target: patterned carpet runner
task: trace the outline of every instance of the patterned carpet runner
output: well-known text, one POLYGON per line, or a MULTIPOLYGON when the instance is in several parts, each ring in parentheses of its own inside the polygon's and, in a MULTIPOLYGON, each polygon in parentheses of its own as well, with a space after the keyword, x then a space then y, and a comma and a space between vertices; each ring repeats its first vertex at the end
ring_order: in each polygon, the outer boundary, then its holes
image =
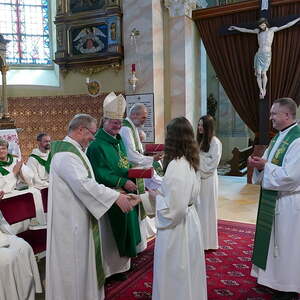
MULTIPOLYGON (((211 300, 256 300, 271 299, 272 294, 272 290, 257 284, 256 279, 250 276, 252 250, 253 246, 255 226, 250 224, 219 220, 218 225, 220 250, 206 252, 206 260, 208 291, 208 299, 211 300)), ((136 258, 132 260, 132 270, 128 272, 128 280, 121 282, 113 282, 106 285, 106 300, 147 300, 151 299, 152 280, 153 272, 153 254, 155 241, 153 240, 148 243, 148 248, 136 258)))

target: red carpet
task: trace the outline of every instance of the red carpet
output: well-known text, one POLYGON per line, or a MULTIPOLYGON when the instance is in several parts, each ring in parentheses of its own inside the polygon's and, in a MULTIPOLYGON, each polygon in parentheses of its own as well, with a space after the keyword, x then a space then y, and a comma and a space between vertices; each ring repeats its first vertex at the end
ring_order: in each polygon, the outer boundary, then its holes
MULTIPOLYGON (((220 220, 218 225, 219 231, 219 238, 220 248, 216 251, 210 251, 206 253, 206 261, 208 285, 208 300, 228 300, 254 300, 271 299, 272 291, 265 287, 256 284, 256 279, 250 276, 252 248, 255 228, 254 225, 227 221, 220 220)), ((132 260, 132 271, 128 272, 128 280, 121 282, 115 282, 106 285, 106 300, 147 300, 151 299, 153 255, 154 245, 154 240, 148 243, 148 248, 140 255, 136 258, 132 260)))

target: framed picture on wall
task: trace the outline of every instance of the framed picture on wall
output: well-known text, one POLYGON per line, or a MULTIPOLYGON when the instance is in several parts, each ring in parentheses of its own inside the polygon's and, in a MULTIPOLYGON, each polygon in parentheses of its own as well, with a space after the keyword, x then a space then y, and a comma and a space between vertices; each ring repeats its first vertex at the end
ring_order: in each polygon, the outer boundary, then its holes
POLYGON ((70 37, 71 55, 95 54, 106 53, 108 46, 108 25, 105 23, 98 24, 92 24, 76 27, 72 27, 70 30, 70 37))

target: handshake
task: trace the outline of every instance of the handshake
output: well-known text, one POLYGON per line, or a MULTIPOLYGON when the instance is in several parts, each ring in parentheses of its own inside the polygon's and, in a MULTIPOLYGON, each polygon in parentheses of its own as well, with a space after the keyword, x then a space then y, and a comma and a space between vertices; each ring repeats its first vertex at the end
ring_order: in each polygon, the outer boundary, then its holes
POLYGON ((141 202, 141 199, 139 195, 131 194, 122 194, 121 192, 118 198, 115 203, 117 204, 124 214, 132 210, 134 206, 135 206, 141 202))

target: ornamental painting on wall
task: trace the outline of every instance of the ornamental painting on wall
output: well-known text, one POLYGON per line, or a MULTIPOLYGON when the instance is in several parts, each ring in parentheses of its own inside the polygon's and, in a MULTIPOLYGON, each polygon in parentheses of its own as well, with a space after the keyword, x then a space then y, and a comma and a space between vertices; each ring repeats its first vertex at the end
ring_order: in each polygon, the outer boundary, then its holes
POLYGON ((107 51, 108 43, 108 28, 107 24, 92 24, 94 25, 83 26, 76 28, 72 28, 70 33, 72 49, 72 55, 88 54, 92 54, 99 53, 107 51))
POLYGON ((61 70, 66 72, 71 69, 77 69, 81 71, 85 69, 91 70, 91 68, 99 70, 108 67, 114 67, 117 71, 123 58, 122 33, 121 23, 122 15, 119 0, 68 0, 62 3, 55 19, 57 43, 57 49, 54 62, 58 64, 61 70), (67 4, 64 11, 64 3, 68 3, 67 4), (101 68, 96 66, 102 65, 101 68))

